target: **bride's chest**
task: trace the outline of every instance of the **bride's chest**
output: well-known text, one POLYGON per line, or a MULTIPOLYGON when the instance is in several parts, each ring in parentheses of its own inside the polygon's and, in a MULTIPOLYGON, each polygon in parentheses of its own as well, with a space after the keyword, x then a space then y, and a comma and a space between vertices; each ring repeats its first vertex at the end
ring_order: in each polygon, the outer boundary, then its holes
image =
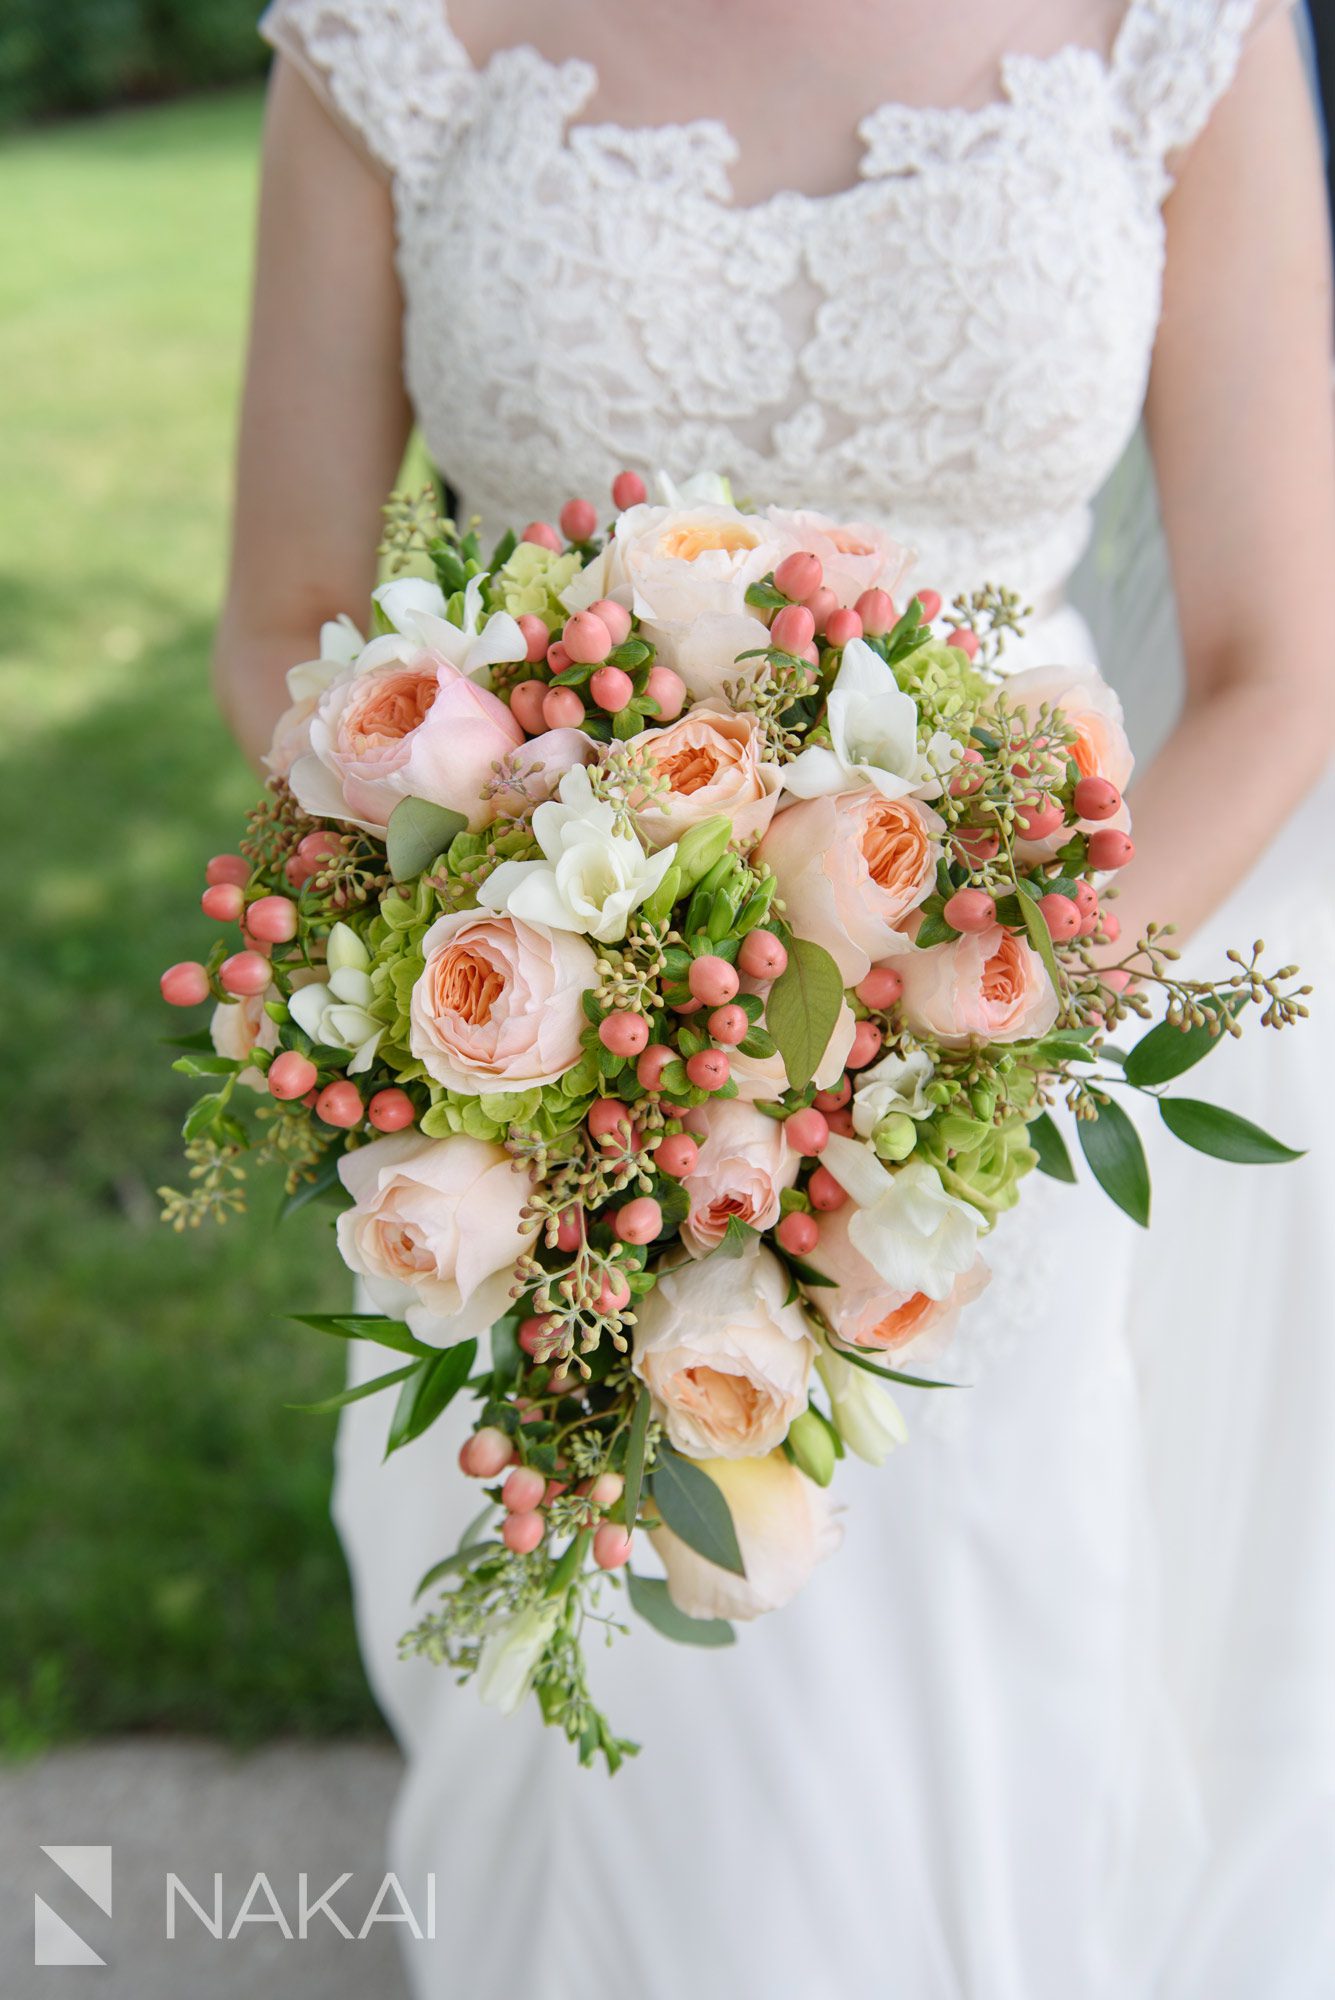
POLYGON ((1076 54, 1011 75, 1008 100, 976 113, 883 110, 863 123, 862 179, 844 193, 818 197, 782 193, 751 208, 733 204, 727 175, 734 143, 716 121, 638 130, 570 124, 588 83, 514 51, 493 66, 473 115, 449 147, 437 180, 400 211, 400 264, 407 304, 409 377, 430 442, 434 418, 456 453, 486 423, 506 442, 589 427, 672 465, 686 449, 781 482, 786 460, 801 460, 808 491, 813 454, 841 486, 874 501, 891 485, 948 510, 961 503, 1022 504, 1026 490, 1044 492, 1051 506, 1086 496, 1115 459, 1140 407, 1158 312, 1163 239, 1156 194, 1121 148, 1096 61, 1076 54))

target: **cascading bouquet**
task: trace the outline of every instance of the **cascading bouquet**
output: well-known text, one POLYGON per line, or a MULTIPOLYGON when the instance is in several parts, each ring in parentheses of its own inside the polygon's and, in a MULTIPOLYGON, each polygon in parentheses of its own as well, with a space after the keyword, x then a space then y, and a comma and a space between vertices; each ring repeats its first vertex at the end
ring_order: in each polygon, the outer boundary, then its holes
POLYGON ((1258 946, 1215 984, 1178 977, 1163 930, 1118 956, 1110 877, 1133 855, 1123 791, 1132 765, 1116 698, 1091 668, 996 671, 1018 600, 991 586, 950 608, 924 588, 896 613, 910 557, 875 530, 808 513, 740 510, 721 481, 697 481, 653 507, 637 474, 621 474, 608 531, 583 499, 482 553, 426 496, 390 503, 387 551, 401 575, 376 590, 370 641, 345 620, 323 628, 320 660, 298 668, 241 851, 209 862, 203 912, 241 935, 162 975, 169 1003, 217 1002, 210 1032, 186 1038, 176 1068, 210 1083, 185 1120, 191 1186, 162 1194, 176 1228, 240 1207, 243 1152, 284 1163, 289 1204, 335 1199, 338 1248, 380 1313, 301 1318, 322 1331, 388 1348, 402 1363, 321 1408, 394 1387, 391 1451, 421 1436, 462 1390, 477 1406, 459 1463, 487 1492, 483 1514, 422 1582, 437 1600, 403 1646, 447 1663, 507 1710, 534 1689, 546 1719, 614 1769, 627 1751, 590 1698, 580 1637, 605 1585, 671 1639, 719 1646, 742 1620, 785 1603, 840 1537, 827 1488, 846 1450, 878 1465, 905 1433, 887 1384, 932 1385, 954 1321, 987 1283, 980 1245, 1033 1167, 1075 1178, 1051 1108, 1064 1100, 1093 1177, 1142 1224, 1150 1206, 1145 1154, 1114 1090, 1148 1093, 1176 1136, 1211 1154, 1260 1163, 1294 1155, 1224 1109, 1162 1093, 1253 1005, 1276 1027, 1306 1012, 1291 967, 1264 975, 1258 946), (1128 1015, 1149 1016, 1156 987, 1166 1016, 1124 1054, 1106 1039, 1128 1015))

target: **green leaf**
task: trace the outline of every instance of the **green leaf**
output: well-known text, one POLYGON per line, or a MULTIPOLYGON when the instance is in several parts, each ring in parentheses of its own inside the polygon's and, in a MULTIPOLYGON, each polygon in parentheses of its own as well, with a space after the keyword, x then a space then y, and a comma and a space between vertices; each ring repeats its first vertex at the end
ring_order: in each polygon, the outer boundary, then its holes
POLYGON ((223 1112, 229 1100, 230 1090, 217 1091, 198 1098, 184 1121, 182 1128, 183 1137, 188 1143, 198 1137, 217 1121, 223 1112))
POLYGON ((787 1265, 791 1273, 809 1288, 831 1288, 836 1286, 838 1281, 828 1276, 801 1258, 785 1253, 783 1260, 787 1265))
POLYGON ((434 1565, 424 1574, 413 1595, 413 1602, 417 1602, 431 1586, 445 1576, 467 1568, 486 1557, 503 1553, 503 1544, 493 1541, 467 1544, 434 1565))
POLYGON ((730 1215, 717 1248, 720 1253, 728 1257, 741 1256, 749 1246, 756 1241, 757 1232, 735 1215, 730 1215))
POLYGON ((391 1371, 363 1384, 348 1388, 330 1397, 314 1403, 286 1405, 288 1409, 302 1413, 323 1415, 337 1411, 384 1389, 401 1383, 415 1372, 415 1364, 409 1363, 405 1367, 391 1371))
POLYGON ((192 1054, 184 1055, 173 1062, 171 1066, 174 1071, 190 1076, 225 1075, 238 1073, 244 1065, 239 1061, 216 1055, 192 1054))
POLYGON ((469 1340, 435 1352, 431 1359, 420 1361, 402 1386, 387 1440, 385 1458, 423 1433, 443 1411, 467 1380, 477 1354, 477 1340, 469 1340))
POLYGON ((913 1375, 873 1362, 864 1354, 855 1351, 849 1346, 832 1344, 832 1352, 860 1369, 901 1385, 927 1389, 951 1389, 969 1386, 913 1375))
POLYGON ((1056 958, 1052 939, 1035 890, 1025 878, 1020 877, 1016 884, 1022 916, 1031 942, 1043 963, 1056 991, 1060 994, 1064 989, 1063 976, 1056 958))
MULTIPOLYGON (((1128 1082, 1139 1088, 1165 1083, 1182 1074, 1204 1058, 1215 1047, 1228 1037, 1222 1026, 1213 1031, 1207 1026, 1181 1028, 1162 1021, 1147 1033, 1130 1051, 1125 1061, 1125 1072, 1128 1082)), ((1236 1003, 1229 1002, 1230 1007, 1236 1012, 1236 1003)))
POLYGON ((777 609, 787 605, 790 600, 774 585, 771 577, 754 582, 749 586, 745 594, 745 602, 761 609, 777 609))
POLYGON ((349 1340, 362 1339, 421 1359, 430 1358, 440 1351, 417 1340, 405 1325, 386 1316, 295 1314, 288 1317, 319 1332, 349 1340))
POLYGON ((456 834, 467 829, 467 821, 463 815, 422 799, 409 797, 402 800, 392 811, 386 831, 387 858, 391 874, 397 883, 409 880, 421 874, 448 846, 456 834))
POLYGON ((722 1491, 698 1464, 670 1449, 662 1451, 652 1477, 652 1495, 666 1526, 686 1544, 705 1559, 730 1572, 744 1577, 746 1573, 730 1511, 722 1491))
POLYGON ((1148 1226, 1150 1211, 1150 1179, 1142 1142, 1132 1121, 1118 1103, 1110 1101, 1100 1107, 1097 1120, 1078 1119, 1076 1128, 1081 1148, 1096 1180, 1112 1200, 1141 1226, 1148 1226))
POLYGON ((1199 1100, 1184 1098, 1164 1098, 1159 1101, 1160 1113, 1169 1130, 1181 1141, 1207 1155, 1238 1164, 1277 1164, 1290 1162, 1303 1156, 1301 1151, 1287 1147, 1250 1121, 1228 1110, 1199 1100))
POLYGON ((782 1057, 791 1087, 799 1091, 806 1088, 823 1058, 838 1019, 844 998, 843 980, 834 961, 822 947, 808 940, 795 937, 790 944, 787 965, 772 987, 766 1006, 766 1025, 782 1057))
POLYGON ((1064 1138, 1055 1123, 1047 1112, 1042 1112, 1027 1125, 1029 1141, 1038 1155, 1037 1163, 1039 1170, 1055 1180, 1074 1184, 1077 1178, 1064 1138))
POLYGON ((915 946, 924 949, 952 940, 961 935, 938 911, 923 916, 914 937, 915 946))
POLYGON ((624 1471, 625 1485, 623 1497, 624 1518, 627 1529, 633 1529, 638 1515, 644 1476, 646 1444, 651 1411, 651 1399, 648 1389, 641 1384, 632 1418, 628 1437, 624 1471))
POLYGON ((641 1577, 628 1570, 625 1575, 631 1607, 662 1635, 676 1642, 714 1648, 735 1644, 735 1633, 728 1621, 714 1618, 695 1618, 681 1611, 671 1600, 666 1582, 662 1579, 641 1577))

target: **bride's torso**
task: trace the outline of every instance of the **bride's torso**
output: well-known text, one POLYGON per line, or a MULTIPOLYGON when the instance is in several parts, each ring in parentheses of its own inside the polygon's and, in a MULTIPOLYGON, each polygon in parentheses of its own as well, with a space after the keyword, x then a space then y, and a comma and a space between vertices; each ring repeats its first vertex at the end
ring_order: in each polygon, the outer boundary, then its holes
POLYGON ((1122 452, 1141 411, 1159 308, 1170 156, 1193 138, 1231 74, 1254 9, 1249 0, 1149 0, 1029 10, 1025 24, 1071 29, 1075 39, 1022 53, 967 57, 970 28, 999 32, 994 11, 933 34, 927 15, 904 43, 913 95, 956 106, 881 101, 905 69, 892 61, 897 9, 845 10, 878 22, 862 76, 842 43, 811 68, 812 144, 794 143, 791 51, 757 47, 755 89, 732 98, 723 63, 690 66, 620 30, 600 77, 591 6, 546 13, 543 49, 510 38, 529 10, 460 3, 448 24, 440 0, 279 0, 268 27, 321 81, 333 106, 394 175, 408 382, 427 447, 464 502, 491 526, 544 515, 571 492, 601 499, 616 469, 727 470, 739 494, 885 522, 921 548, 923 574, 947 589, 997 578, 1040 601, 1058 596, 1087 539, 1089 502, 1122 452), (932 51, 948 53, 952 73, 932 74, 932 51), (710 116, 674 116, 697 102, 710 116))

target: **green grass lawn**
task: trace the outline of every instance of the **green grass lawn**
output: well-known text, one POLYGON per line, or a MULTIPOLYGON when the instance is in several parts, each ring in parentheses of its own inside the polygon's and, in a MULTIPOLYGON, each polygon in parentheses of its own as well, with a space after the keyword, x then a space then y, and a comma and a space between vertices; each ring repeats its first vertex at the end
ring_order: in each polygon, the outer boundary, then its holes
POLYGON ((157 1221, 156 1186, 178 1177, 176 1130, 191 1093, 159 1038, 183 1028, 156 996, 161 965, 201 953, 210 929, 197 910, 203 858, 233 844, 254 785, 213 709, 207 661, 222 569, 233 412, 246 299, 260 101, 249 92, 11 137, 0 150, 0 652, 5 693, 2 1027, 6 1185, 0 1215, 4 1317, 0 1402, 0 1747, 18 1752, 61 1736, 146 1727, 201 1728, 241 1741, 284 1730, 327 1732, 377 1726, 355 1652, 345 1576, 327 1513, 332 1424, 284 1409, 334 1389, 342 1356, 280 1318, 287 1308, 332 1306, 345 1295, 324 1210, 274 1229, 277 1186, 256 1186, 250 1215, 220 1232, 174 1236, 157 1221))

